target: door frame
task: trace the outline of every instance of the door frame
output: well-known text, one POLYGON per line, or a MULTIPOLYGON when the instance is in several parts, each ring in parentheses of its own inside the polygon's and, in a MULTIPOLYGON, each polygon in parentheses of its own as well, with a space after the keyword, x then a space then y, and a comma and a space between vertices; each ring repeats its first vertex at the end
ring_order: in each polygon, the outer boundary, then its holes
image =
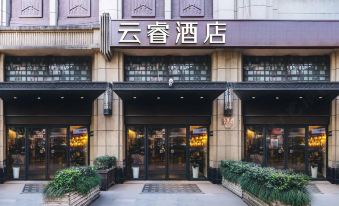
POLYGON ((165 162, 165 179, 150 179, 153 180, 184 180, 179 178, 177 179, 169 178, 168 159, 168 133, 168 129, 175 128, 186 128, 186 149, 185 153, 186 155, 185 162, 186 160, 185 167, 185 180, 196 180, 194 181, 205 180, 209 177, 193 179, 191 174, 190 165, 190 143, 189 145, 190 137, 190 126, 197 126, 206 127, 207 131, 207 163, 205 167, 209 168, 209 150, 210 130, 209 125, 203 124, 169 124, 171 125, 165 124, 130 124, 125 126, 125 162, 126 168, 129 169, 131 165, 127 164, 128 152, 128 134, 127 130, 131 127, 138 127, 144 129, 144 148, 145 148, 144 152, 145 156, 144 163, 145 172, 144 177, 136 180, 149 180, 148 167, 149 158, 148 153, 148 132, 149 128, 161 128, 165 129, 165 143, 166 147, 165 162))
MULTIPOLYGON (((288 139, 287 132, 292 128, 304 128, 305 130, 305 138, 304 136, 305 144, 305 164, 304 173, 308 175, 310 175, 310 173, 308 169, 309 167, 309 148, 308 144, 309 136, 309 127, 311 126, 315 126, 324 127, 326 132, 326 152, 325 157, 326 159, 324 167, 327 168, 328 166, 328 143, 329 125, 327 124, 292 124, 288 125, 276 124, 246 124, 248 125, 244 125, 245 130, 244 131, 244 148, 246 148, 246 128, 251 127, 261 127, 263 135, 264 157, 263 161, 261 165, 265 167, 269 166, 268 165, 268 151, 266 142, 267 130, 269 128, 283 128, 284 130, 284 146, 283 144, 284 150, 284 169, 288 169, 288 155, 287 151, 288 147, 288 139)), ((246 154, 245 157, 246 159, 246 154)), ((319 178, 322 179, 324 178, 319 178)))
MULTIPOLYGON (((46 152, 45 156, 46 160, 45 167, 45 178, 43 179, 33 179, 36 180, 50 180, 49 161, 49 154, 50 150, 49 139, 49 131, 53 128, 66 128, 66 133, 67 131, 66 138, 67 147, 66 162, 66 168, 70 167, 70 137, 71 139, 70 132, 70 127, 75 126, 79 126, 86 127, 87 129, 88 140, 87 147, 88 156, 87 159, 88 166, 90 162, 90 140, 91 136, 90 127, 89 125, 82 124, 62 125, 58 124, 54 125, 44 125, 38 124, 40 125, 18 124, 11 125, 13 124, 9 125, 6 125, 6 144, 5 142, 6 148, 6 157, 9 157, 8 144, 8 129, 11 128, 23 128, 25 132, 25 164, 24 166, 25 170, 24 179, 20 179, 20 178, 17 180, 30 180, 29 177, 28 165, 29 151, 28 146, 29 142, 28 137, 28 129, 33 128, 42 129, 46 129, 46 141, 45 146, 46 152)), ((15 179, 10 179, 13 180, 15 179)))

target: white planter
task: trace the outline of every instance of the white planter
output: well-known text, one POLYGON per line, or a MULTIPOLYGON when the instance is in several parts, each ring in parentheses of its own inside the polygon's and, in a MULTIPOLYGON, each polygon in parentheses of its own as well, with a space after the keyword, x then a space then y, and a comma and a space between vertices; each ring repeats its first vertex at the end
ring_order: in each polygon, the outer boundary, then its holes
POLYGON ((138 179, 139 177, 139 167, 132 167, 133 177, 134 179, 138 179))
POLYGON ((311 177, 313 178, 317 178, 318 169, 317 165, 316 167, 312 167, 311 165, 311 177))
POLYGON ((15 167, 11 168, 13 169, 13 179, 19 179, 20 171, 20 167, 15 167))
POLYGON ((199 167, 193 167, 192 165, 192 170, 194 180, 195 179, 199 177, 199 167))

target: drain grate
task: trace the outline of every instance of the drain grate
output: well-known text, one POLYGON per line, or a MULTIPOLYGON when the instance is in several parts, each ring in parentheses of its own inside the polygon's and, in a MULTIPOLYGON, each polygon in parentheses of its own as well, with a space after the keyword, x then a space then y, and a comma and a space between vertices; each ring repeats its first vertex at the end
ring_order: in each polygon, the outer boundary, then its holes
POLYGON ((142 193, 202 193, 202 192, 196 184, 171 184, 173 183, 167 184, 164 183, 160 184, 145 184, 143 188, 142 193))
POLYGON ((323 194, 319 189, 317 186, 318 185, 313 184, 309 184, 308 186, 308 190, 312 193, 321 194, 323 194))
POLYGON ((25 184, 23 188, 22 193, 42 193, 45 185, 43 184, 25 184))

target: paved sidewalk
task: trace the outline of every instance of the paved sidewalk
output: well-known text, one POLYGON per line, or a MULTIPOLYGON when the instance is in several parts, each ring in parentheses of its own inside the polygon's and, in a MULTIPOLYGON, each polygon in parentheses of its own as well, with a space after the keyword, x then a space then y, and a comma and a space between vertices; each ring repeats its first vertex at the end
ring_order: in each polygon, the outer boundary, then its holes
MULTIPOLYGON (((241 206, 247 205, 238 197, 220 185, 216 185, 206 181, 128 181, 123 184, 114 185, 109 191, 102 191, 99 199, 98 199, 91 205, 96 206, 178 206, 211 206, 218 205, 241 206), (146 183, 197 184, 197 185, 203 193, 186 194, 182 193, 169 194, 159 193, 152 194, 148 193, 141 193, 144 185, 146 183)), ((24 185, 30 183, 37 184, 41 183, 46 185, 46 182, 34 181, 9 181, 4 184, 0 184, 0 206, 35 206, 42 205, 42 193, 22 193, 24 185)), ((325 181, 319 181, 315 182, 312 182, 310 189, 312 196, 312 206, 335 206, 339 205, 339 185, 334 185, 325 181)))
POLYGON ((339 185, 332 184, 326 181, 315 181, 311 183, 317 186, 318 191, 316 192, 312 191, 311 193, 312 195, 312 206, 335 206, 339 205, 339 185))
POLYGON ((141 193, 144 183, 166 183, 166 181, 129 181, 123 184, 116 185, 109 190, 105 192, 101 192, 101 197, 94 202, 93 206, 141 206, 213 206, 218 205, 241 206, 246 206, 246 204, 238 197, 231 192, 224 188, 220 185, 213 184, 207 181, 168 181, 168 183, 175 184, 196 184, 200 189, 203 192, 199 194, 190 194, 178 193, 172 194, 154 193, 156 194, 141 193))

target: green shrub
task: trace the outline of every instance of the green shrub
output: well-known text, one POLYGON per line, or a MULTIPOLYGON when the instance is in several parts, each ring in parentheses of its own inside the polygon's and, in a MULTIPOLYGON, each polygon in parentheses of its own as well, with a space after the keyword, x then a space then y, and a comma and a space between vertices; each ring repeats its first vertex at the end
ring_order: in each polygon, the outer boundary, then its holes
POLYGON ((58 171, 55 176, 53 180, 49 182, 47 186, 44 189, 44 196, 51 199, 55 198, 59 198, 65 195, 66 193, 75 192, 85 195, 89 193, 91 189, 99 185, 100 183, 100 178, 93 167, 83 167, 81 168, 69 168, 58 171))
POLYGON ((286 171, 269 168, 263 168, 258 166, 254 166, 249 168, 239 179, 240 183, 242 189, 256 196, 265 202, 270 203, 275 201, 279 201, 285 204, 295 206, 302 206, 310 204, 310 195, 307 190, 306 187, 309 182, 309 177, 301 174, 297 174, 290 171, 286 171))
POLYGON ((107 156, 100 156, 95 159, 93 163, 95 168, 95 169, 99 170, 103 170, 112 168, 116 166, 116 158, 114 156, 110 156, 106 155, 107 156))
POLYGON ((254 165, 251 163, 244 162, 238 161, 233 161, 229 160, 231 161, 222 161, 221 164, 221 173, 224 178, 229 181, 235 183, 239 183, 239 179, 243 173, 245 173, 249 168, 250 167, 254 165))

